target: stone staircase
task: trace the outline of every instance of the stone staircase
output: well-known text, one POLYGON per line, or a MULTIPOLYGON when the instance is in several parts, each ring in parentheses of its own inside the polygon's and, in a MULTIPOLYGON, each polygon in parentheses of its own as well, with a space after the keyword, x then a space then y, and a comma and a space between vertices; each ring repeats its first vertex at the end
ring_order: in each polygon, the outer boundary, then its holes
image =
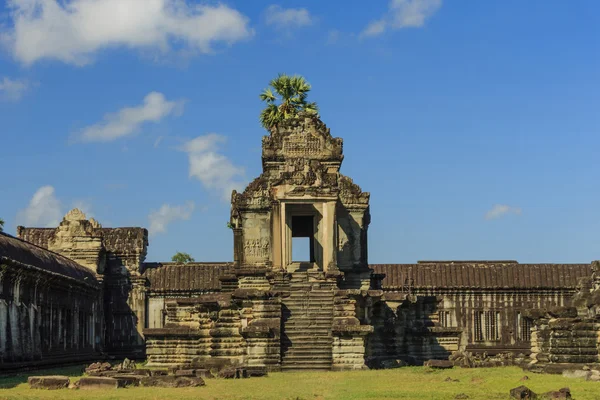
POLYGON ((332 348, 333 340, 331 332, 332 327, 335 285, 330 282, 312 280, 307 272, 297 272, 292 274, 289 284, 290 292, 289 297, 283 299, 282 338, 281 348, 282 362, 282 370, 313 370, 317 369, 328 370, 332 369, 332 348))

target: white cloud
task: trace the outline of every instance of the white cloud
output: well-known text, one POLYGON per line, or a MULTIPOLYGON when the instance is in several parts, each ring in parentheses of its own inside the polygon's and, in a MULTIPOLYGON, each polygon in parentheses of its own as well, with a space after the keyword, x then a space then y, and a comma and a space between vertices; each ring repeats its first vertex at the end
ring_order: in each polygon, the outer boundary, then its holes
POLYGON ((47 185, 39 188, 32 197, 27 208, 20 210, 17 214, 17 224, 21 225, 30 226, 55 227, 59 224, 62 218, 61 205, 60 201, 56 198, 54 187, 47 185))
POLYGON ((183 0, 7 0, 13 26, 1 33, 0 41, 6 43, 17 60, 25 64, 30 64, 43 59, 53 59, 80 66, 91 63, 95 53, 103 49, 119 47, 167 52, 176 46, 188 52, 210 53, 215 43, 231 44, 252 36, 254 31, 248 26, 248 18, 238 11, 223 4, 211 5, 194 4, 183 0))
POLYGON ((90 142, 108 142, 135 133, 142 124, 148 122, 158 122, 162 119, 172 114, 179 115, 182 111, 184 102, 182 100, 174 101, 167 101, 164 95, 158 92, 152 92, 145 96, 142 105, 131 107, 125 107, 115 113, 111 113, 104 116, 104 121, 87 127, 82 130, 79 136, 79 140, 90 142))
POLYGON ((233 189, 240 190, 243 185, 242 179, 244 175, 244 169, 236 166, 225 156, 217 152, 219 144, 226 141, 226 137, 213 133, 197 137, 184 144, 182 150, 188 154, 189 160, 189 176, 198 179, 207 189, 219 192, 224 200, 229 200, 233 189))
POLYGON ((0 99, 8 101, 17 101, 21 99, 26 92, 30 89, 31 85, 27 80, 22 80, 12 79, 5 77, 0 80, 0 99))
POLYGON ((149 232, 153 234, 162 233, 166 232, 168 224, 178 220, 188 220, 191 216, 194 210, 195 206, 194 202, 190 201, 185 204, 186 205, 174 206, 163 204, 159 210, 151 212, 148 217, 150 223, 149 232))
POLYGON ((265 16, 267 25, 271 25, 278 29, 286 29, 302 27, 311 25, 313 23, 313 19, 308 10, 304 8, 299 8, 295 9, 293 8, 285 9, 278 5, 271 5, 266 10, 265 16))
POLYGON ((387 13, 381 19, 373 21, 367 25, 361 34, 361 37, 370 37, 380 35, 387 29, 395 29, 422 27, 425 23, 426 19, 432 16, 442 6, 442 0, 391 0, 389 4, 387 13))
POLYGON ((508 214, 512 214, 519 215, 521 214, 521 209, 517 207, 513 207, 506 205, 496 204, 486 213, 485 218, 487 220, 496 219, 508 214))

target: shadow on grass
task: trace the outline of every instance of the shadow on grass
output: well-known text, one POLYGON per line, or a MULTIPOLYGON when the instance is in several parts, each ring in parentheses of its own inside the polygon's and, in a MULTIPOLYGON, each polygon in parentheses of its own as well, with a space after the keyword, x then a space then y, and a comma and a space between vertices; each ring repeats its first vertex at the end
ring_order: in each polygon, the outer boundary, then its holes
POLYGON ((0 375, 0 389, 10 389, 27 382, 29 376, 56 375, 62 375, 72 377, 77 377, 83 375, 85 369, 85 365, 77 365, 73 366, 55 368, 25 371, 3 374, 0 375))

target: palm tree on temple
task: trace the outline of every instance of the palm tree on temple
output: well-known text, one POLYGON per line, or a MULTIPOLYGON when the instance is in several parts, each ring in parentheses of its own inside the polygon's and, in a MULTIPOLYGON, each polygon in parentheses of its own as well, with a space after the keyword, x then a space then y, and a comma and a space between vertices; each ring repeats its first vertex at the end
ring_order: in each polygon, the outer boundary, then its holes
POLYGON ((319 108, 315 102, 307 102, 306 97, 312 86, 301 76, 297 75, 291 76, 284 74, 279 74, 277 78, 271 80, 270 87, 264 89, 260 95, 260 99, 266 102, 267 106, 260 114, 260 121, 263 127, 269 130, 278 123, 283 120, 294 117, 301 111, 311 112, 316 114, 319 108), (280 104, 276 104, 277 100, 279 100, 280 104))

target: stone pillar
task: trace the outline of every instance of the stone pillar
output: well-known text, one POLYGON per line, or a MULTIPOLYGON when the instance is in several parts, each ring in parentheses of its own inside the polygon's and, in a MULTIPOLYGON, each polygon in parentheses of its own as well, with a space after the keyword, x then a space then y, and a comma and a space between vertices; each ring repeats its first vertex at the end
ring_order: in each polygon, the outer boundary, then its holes
POLYGON ((336 232, 335 225, 335 216, 336 204, 333 200, 329 202, 323 203, 322 211, 323 215, 322 228, 323 266, 323 271, 326 272, 330 266, 335 264, 336 245, 337 241, 335 233, 336 232))
POLYGON ((237 227, 236 229, 234 226, 233 231, 234 253, 234 262, 235 266, 240 266, 244 262, 243 257, 244 252, 243 249, 243 232, 242 228, 237 227))
POLYGON ((289 225, 291 222, 289 216, 287 215, 286 204, 285 202, 281 202, 280 220, 281 232, 281 243, 282 265, 283 269, 287 268, 291 261, 291 238, 289 232, 289 225))
POLYGON ((283 220, 281 216, 281 208, 278 203, 274 203, 272 210, 272 216, 271 220, 272 226, 271 234, 272 244, 272 254, 273 268, 276 270, 281 270, 285 268, 283 261, 282 254, 282 239, 281 232, 283 232, 281 224, 283 220))
POLYGON ((135 320, 137 333, 137 345, 141 346, 144 344, 143 333, 146 323, 146 279, 141 277, 131 277, 132 289, 129 294, 128 303, 135 316, 135 320))

